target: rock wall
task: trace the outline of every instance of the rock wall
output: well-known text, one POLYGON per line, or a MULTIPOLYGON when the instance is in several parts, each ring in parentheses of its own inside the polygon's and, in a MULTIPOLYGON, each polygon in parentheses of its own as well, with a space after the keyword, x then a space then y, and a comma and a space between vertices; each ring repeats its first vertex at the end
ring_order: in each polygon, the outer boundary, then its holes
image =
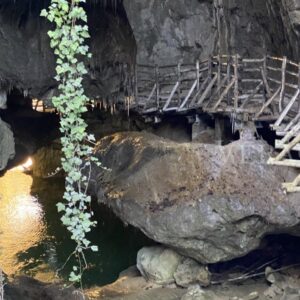
POLYGON ((8 161, 14 157, 15 153, 15 148, 14 137, 12 132, 7 123, 6 123, 0 119, 0 171, 4 169, 7 165, 8 161))
POLYGON ((124 6, 137 43, 137 61, 142 63, 163 63, 168 64, 173 63, 179 59, 187 61, 194 57, 205 58, 213 52, 215 46, 216 32, 214 27, 213 10, 210 1, 186 0, 144 0, 138 1, 124 0, 124 6))
MULTIPOLYGON (((0 6, 0 87, 9 90, 15 88, 34 98, 47 98, 55 90, 57 83, 53 78, 55 74, 55 64, 53 51, 50 47, 50 43, 47 33, 51 26, 45 19, 40 17, 41 8, 49 6, 50 0, 41 1, 21 0, 12 1, 2 0, 0 6)), ((105 9, 98 0, 87 5, 88 16, 91 38, 89 42, 93 58, 88 64, 89 73, 84 82, 87 94, 91 97, 104 96, 119 90, 120 80, 118 62, 132 63, 135 56, 135 44, 130 27, 121 6, 117 11, 109 7, 105 9)))
POLYGON ((186 61, 192 61, 196 59, 202 59, 219 52, 233 54, 238 53, 244 56, 260 56, 266 53, 277 55, 286 55, 294 59, 299 59, 299 49, 300 0, 269 0, 265 1, 257 0, 166 0, 142 0, 136 1, 124 0, 124 4, 137 44, 137 58, 138 62, 148 63, 169 64, 179 60, 186 61))

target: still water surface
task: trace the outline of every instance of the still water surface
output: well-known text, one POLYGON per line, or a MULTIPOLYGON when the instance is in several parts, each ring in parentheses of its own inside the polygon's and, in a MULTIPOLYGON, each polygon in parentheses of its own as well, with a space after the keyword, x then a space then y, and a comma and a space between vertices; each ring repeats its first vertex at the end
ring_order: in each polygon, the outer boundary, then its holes
MULTIPOLYGON (((61 200, 64 188, 64 180, 55 178, 44 180, 35 178, 23 172, 19 167, 7 172, 0 180, 0 266, 7 275, 11 276, 25 274, 46 282, 51 282, 58 279, 65 280, 72 266, 72 261, 57 277, 56 272, 64 263, 74 248, 67 232, 60 222, 60 217, 57 212, 55 204, 61 200)), ((89 237, 100 249, 98 253, 88 253, 87 258, 89 267, 84 276, 84 285, 87 286, 107 284, 115 280, 120 272, 135 263, 137 251, 142 247, 150 244, 149 240, 137 230, 131 227, 126 227, 109 211, 105 207, 95 204, 94 211, 98 224, 89 237)))

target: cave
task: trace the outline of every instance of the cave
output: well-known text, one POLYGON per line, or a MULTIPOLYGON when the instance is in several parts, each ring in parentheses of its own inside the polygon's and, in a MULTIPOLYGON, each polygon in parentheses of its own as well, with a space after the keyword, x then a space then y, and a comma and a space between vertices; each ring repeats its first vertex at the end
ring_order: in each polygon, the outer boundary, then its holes
POLYGON ((92 57, 80 57, 87 70, 82 82, 87 101, 81 115, 89 133, 94 135, 93 154, 102 165, 91 164, 86 191, 91 199, 91 215, 98 225, 87 236, 100 247, 100 252, 86 254, 87 262, 81 285, 61 289, 77 260, 69 257, 74 245, 62 223, 56 205, 64 197, 66 173, 61 164, 63 150, 61 122, 64 116, 53 100, 62 93, 56 77, 56 57, 47 32, 55 27, 40 14, 54 1, 48 0, 0 0, 0 296, 0 300, 71 299, 78 299, 73 295, 80 292, 83 299, 98 299, 247 300, 300 300, 299 220, 300 166, 300 0, 93 0, 79 1, 86 14, 90 37, 86 41, 92 57))

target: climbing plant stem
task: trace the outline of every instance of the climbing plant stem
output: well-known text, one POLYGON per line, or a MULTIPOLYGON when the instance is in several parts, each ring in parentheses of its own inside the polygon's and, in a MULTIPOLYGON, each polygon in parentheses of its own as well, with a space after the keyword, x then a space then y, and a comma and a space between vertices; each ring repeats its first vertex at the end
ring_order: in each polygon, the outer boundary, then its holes
POLYGON ((73 282, 81 281, 82 274, 83 270, 86 266, 84 251, 88 249, 94 251, 98 250, 97 246, 92 245, 86 236, 96 222, 92 220, 92 211, 90 210, 91 198, 87 193, 87 187, 89 180, 91 164, 94 163, 101 165, 93 155, 93 150, 90 144, 95 141, 94 136, 87 133, 87 125, 82 115, 86 110, 86 106, 88 99, 84 92, 83 83, 83 78, 88 73, 83 60, 91 57, 86 41, 89 37, 86 12, 83 6, 86 0, 52 0, 48 9, 41 12, 41 16, 46 17, 49 21, 55 25, 53 30, 49 31, 50 43, 56 57, 56 74, 55 78, 59 83, 59 95, 52 99, 53 104, 57 109, 60 115, 60 130, 62 135, 61 140, 63 157, 62 158, 62 167, 66 174, 66 180, 64 198, 64 203, 57 203, 58 211, 63 213, 61 220, 70 232, 72 238, 76 244, 76 248, 74 252, 75 257, 78 258, 79 265, 73 267, 69 280, 73 282))

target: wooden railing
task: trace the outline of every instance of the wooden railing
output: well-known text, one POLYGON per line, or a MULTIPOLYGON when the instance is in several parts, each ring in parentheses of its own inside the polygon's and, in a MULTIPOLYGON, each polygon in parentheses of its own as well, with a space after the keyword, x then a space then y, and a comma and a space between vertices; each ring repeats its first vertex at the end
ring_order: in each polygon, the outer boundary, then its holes
MULTIPOLYGON (((131 94, 127 92, 126 103, 127 111, 134 110, 145 115, 151 114, 156 116, 160 114, 177 113, 205 112, 211 114, 228 114, 232 117, 247 121, 269 121, 280 139, 276 140, 275 147, 281 151, 276 157, 269 159, 268 164, 300 168, 300 158, 294 151, 300 152, 300 64, 287 59, 278 57, 265 56, 261 58, 242 58, 238 56, 218 55, 201 62, 197 61, 193 64, 183 64, 159 66, 155 65, 137 65, 134 73, 128 82, 133 82, 126 90, 132 90, 131 94)), ((300 192, 300 174, 292 182, 283 184, 288 192, 300 192)))
POLYGON ((300 69, 299 65, 287 59, 267 56, 255 59, 251 58, 243 59, 237 55, 233 56, 219 55, 194 64, 182 64, 161 66, 147 65, 137 65, 134 80, 135 88, 131 107, 144 114, 154 113, 185 112, 192 110, 199 110, 210 113, 231 113, 253 120, 277 120, 279 124, 285 117, 296 114, 299 105, 300 69))

